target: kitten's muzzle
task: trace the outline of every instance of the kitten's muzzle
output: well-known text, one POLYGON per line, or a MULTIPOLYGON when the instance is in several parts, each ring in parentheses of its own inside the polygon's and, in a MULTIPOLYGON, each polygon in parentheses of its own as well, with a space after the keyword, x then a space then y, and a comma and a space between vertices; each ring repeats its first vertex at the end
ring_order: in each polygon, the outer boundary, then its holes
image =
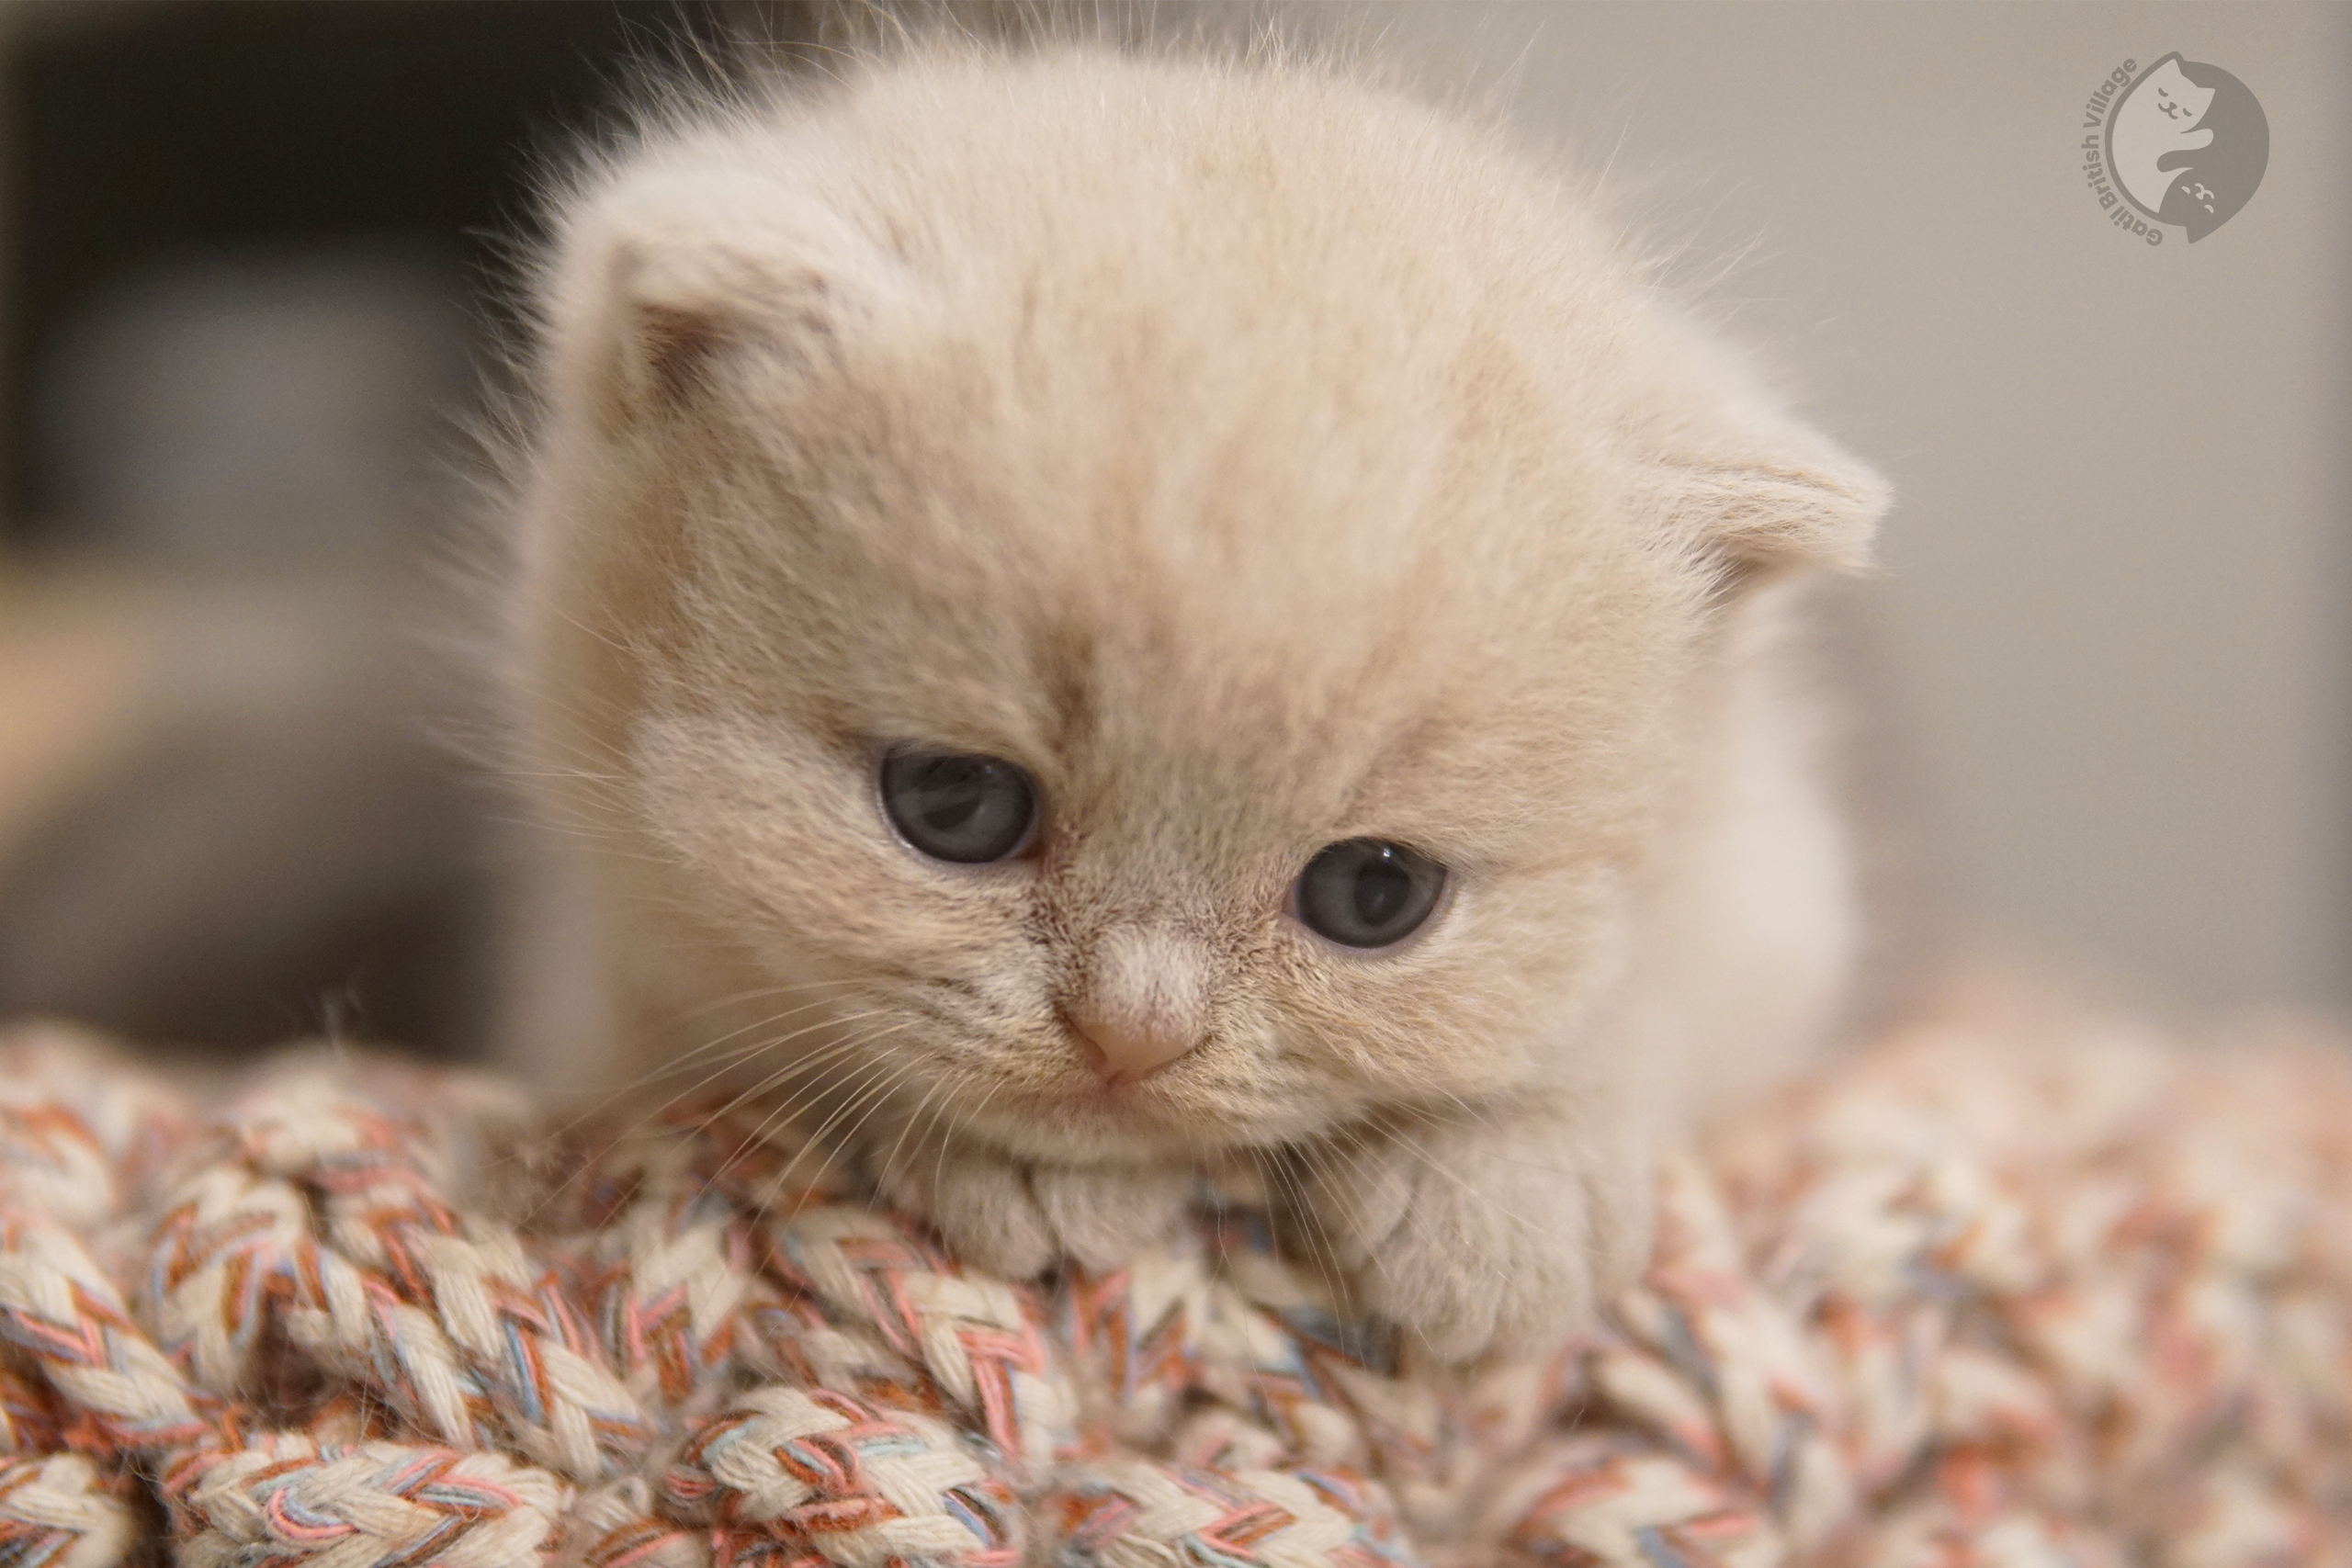
POLYGON ((1197 1029, 1165 1016, 1139 1021, 1116 1020, 1081 1006, 1067 1010, 1065 1019, 1091 1069, 1107 1085, 1116 1086, 1141 1081, 1181 1059, 1201 1043, 1203 1036, 1197 1029))
POLYGON ((1210 1008, 1206 958, 1197 943, 1167 923, 1119 924, 1098 934, 1061 1005, 1062 1015, 1090 1068, 1108 1086, 1136 1083, 1170 1066, 1201 1044, 1208 1032, 1210 1008))

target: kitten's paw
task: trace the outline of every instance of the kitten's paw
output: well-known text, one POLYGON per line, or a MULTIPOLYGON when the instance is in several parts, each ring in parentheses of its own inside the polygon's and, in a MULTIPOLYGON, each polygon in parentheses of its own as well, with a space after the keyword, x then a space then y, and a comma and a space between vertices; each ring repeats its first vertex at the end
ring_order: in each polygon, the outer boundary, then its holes
POLYGON ((1040 1168, 1032 1170, 1032 1188, 1064 1253, 1093 1274, 1108 1273, 1141 1253, 1168 1242, 1182 1219, 1193 1183, 1191 1173, 1171 1168, 1040 1168))
POLYGON ((962 1147, 906 1152, 880 1174, 882 1190, 890 1201, 926 1219, 958 1258, 976 1269, 1011 1279, 1031 1279, 1065 1258, 1092 1271, 1106 1272, 1170 1238, 1183 1213, 1191 1180, 1182 1171, 1145 1168, 1033 1166, 982 1150, 962 1147))
POLYGON ((1647 1252, 1650 1173, 1646 1156, 1622 1150, 1579 1149, 1566 1127, 1463 1125, 1319 1151, 1312 1162, 1324 1173, 1308 1186, 1309 1213, 1296 1217, 1347 1268, 1360 1304, 1392 1322, 1442 1361, 1547 1353, 1587 1325, 1599 1304, 1632 1281, 1647 1252))
POLYGON ((1031 1190, 1024 1166, 980 1149, 956 1147, 905 1150, 878 1174, 883 1193, 893 1204, 927 1221, 955 1257, 970 1268, 1008 1279, 1023 1280, 1041 1274, 1054 1261, 1057 1249, 1052 1224, 1031 1190))

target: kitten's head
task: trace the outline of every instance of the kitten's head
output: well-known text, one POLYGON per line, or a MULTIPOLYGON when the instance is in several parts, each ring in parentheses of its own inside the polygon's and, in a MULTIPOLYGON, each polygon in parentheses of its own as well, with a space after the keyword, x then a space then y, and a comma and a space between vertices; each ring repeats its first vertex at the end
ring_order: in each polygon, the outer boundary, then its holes
POLYGON ((549 420, 532 474, 525 628, 545 756, 599 773, 577 800, 668 926, 641 939, 727 948, 743 973, 821 1005, 846 1073, 930 1104, 1018 1154, 1115 1158, 1297 1137, 1375 1106, 1497 1095, 1554 1068, 1627 960, 1634 899, 1704 715, 1726 601, 1772 570, 1859 560, 1879 501, 1872 479, 1779 415, 1702 337, 1674 318, 1577 206, 1483 135, 1328 75, 1067 53, 1017 60, 946 56, 876 68, 816 101, 756 109, 650 142, 571 201, 548 284, 549 420))

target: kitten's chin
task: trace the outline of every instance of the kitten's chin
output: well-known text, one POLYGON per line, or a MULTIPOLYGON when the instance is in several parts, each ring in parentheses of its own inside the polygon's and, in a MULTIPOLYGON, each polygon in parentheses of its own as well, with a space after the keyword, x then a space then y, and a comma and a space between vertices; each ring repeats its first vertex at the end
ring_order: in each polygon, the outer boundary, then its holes
POLYGON ((1248 1146, 1263 1146, 1310 1134, 1317 1127, 1261 1125, 1262 1118, 1174 1074, 1160 1074, 1136 1083, 1107 1084, 1089 1076, 1046 1085, 1009 1085, 987 1099, 985 1111, 970 1123, 970 1131, 1014 1157, 1055 1164, 1148 1164, 1211 1158, 1248 1146))

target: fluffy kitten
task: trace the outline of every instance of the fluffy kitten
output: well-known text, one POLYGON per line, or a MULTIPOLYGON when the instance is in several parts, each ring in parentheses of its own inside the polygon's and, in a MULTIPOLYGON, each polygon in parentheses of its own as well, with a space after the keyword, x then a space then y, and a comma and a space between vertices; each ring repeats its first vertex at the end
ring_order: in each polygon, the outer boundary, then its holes
POLYGON ((1570 1327, 1644 1253, 1651 1152, 1700 1089, 1735 1093, 1791 1065, 1837 1013, 1855 940, 1848 837, 1816 768, 1818 706, 1792 649, 1804 581, 1860 564, 1883 497, 1877 479, 1790 416, 1670 304, 1589 208, 1490 134, 1321 68, 937 47, 650 131, 565 197, 541 284, 543 416, 524 474, 517 626, 526 740, 573 853, 550 913, 588 959, 560 987, 596 1009, 534 1008, 547 1080, 580 1089, 711 1072, 826 1116, 969 1259, 1023 1276, 1066 1256, 1103 1267, 1161 1234, 1200 1164, 1255 1151, 1306 1243, 1340 1263, 1365 1304, 1450 1358, 1523 1345, 1570 1327))

